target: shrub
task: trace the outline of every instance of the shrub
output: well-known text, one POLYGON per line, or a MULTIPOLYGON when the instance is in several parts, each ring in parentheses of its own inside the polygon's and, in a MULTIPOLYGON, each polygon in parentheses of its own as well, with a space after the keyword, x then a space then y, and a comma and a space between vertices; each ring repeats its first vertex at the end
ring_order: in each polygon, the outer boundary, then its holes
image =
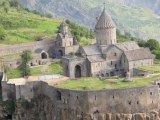
POLYGON ((77 25, 77 24, 68 20, 66 20, 66 22, 69 26, 70 30, 71 28, 71 34, 78 40, 76 41, 80 41, 81 38, 84 37, 88 39, 88 38, 91 39, 95 38, 95 36, 94 31, 91 30, 85 27, 77 25))
POLYGON ((5 110, 8 114, 13 114, 15 110, 15 102, 12 100, 8 100, 3 102, 3 106, 5 110))
POLYGON ((5 40, 6 36, 6 33, 4 29, 0 27, 0 40, 5 40))
POLYGON ((153 50, 152 53, 157 57, 155 58, 160 60, 160 51, 156 50, 153 50))
POLYGON ((149 39, 146 44, 146 47, 149 47, 151 51, 152 50, 159 50, 160 46, 159 42, 157 40, 153 39, 149 39))
POLYGON ((39 34, 35 37, 35 41, 39 41, 43 40, 44 36, 45 35, 39 34))

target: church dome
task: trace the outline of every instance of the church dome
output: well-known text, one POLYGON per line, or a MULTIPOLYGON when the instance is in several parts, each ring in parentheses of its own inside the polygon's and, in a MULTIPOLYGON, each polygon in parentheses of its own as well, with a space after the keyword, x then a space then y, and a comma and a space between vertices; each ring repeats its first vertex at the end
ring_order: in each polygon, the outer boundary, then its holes
POLYGON ((104 9, 95 27, 96 29, 107 28, 115 28, 116 26, 110 15, 106 13, 105 8, 104 9))

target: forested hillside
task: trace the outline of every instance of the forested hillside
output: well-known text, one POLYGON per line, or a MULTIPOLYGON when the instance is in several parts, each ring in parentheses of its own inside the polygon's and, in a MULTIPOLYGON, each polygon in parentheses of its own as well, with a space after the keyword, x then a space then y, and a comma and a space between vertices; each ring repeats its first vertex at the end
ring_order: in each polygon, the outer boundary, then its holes
MULTIPOLYGON (((160 18, 155 10, 148 8, 160 8, 160 7, 158 7, 154 6, 159 4, 159 0, 140 0, 142 1, 134 0, 113 0, 105 0, 106 2, 106 9, 108 12, 113 18, 118 28, 121 32, 121 33, 128 32, 132 34, 132 35, 140 38, 145 39, 151 38, 160 39, 160 33, 159 35, 160 27, 160 18), (123 3, 124 4, 119 4, 119 2, 123 3)), ((42 13, 48 14, 52 14, 54 18, 69 19, 78 23, 89 27, 94 28, 96 21, 96 17, 101 13, 103 6, 104 0, 20 0, 22 5, 29 8, 33 10, 36 10, 42 13)))
MULTIPOLYGON (((11 0, 7 1, 3 0, 4 1, 0 1, 0 13, 1 11, 0 18, 0 43, 1 45, 8 44, 6 45, 13 44, 17 44, 30 42, 40 40, 42 40, 42 38, 51 38, 49 37, 55 38, 57 34, 60 24, 63 20, 57 19, 51 19, 51 15, 49 14, 43 14, 35 11, 31 11, 21 6, 17 0, 11 0)), ((68 20, 67 21, 67 22, 70 28, 70 30, 73 36, 79 41, 81 45, 86 45, 92 43, 92 41, 94 38, 94 32, 89 29, 85 27, 80 26, 77 24, 68 20)))

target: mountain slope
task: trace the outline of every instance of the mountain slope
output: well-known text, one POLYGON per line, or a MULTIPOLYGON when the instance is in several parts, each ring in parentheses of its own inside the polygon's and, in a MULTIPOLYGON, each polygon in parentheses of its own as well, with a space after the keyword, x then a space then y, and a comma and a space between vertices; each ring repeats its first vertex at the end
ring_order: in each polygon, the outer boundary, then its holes
MULTIPOLYGON (((0 44, 17 44, 22 43, 31 42, 35 40, 38 40, 38 38, 47 36, 48 37, 56 36, 56 33, 61 22, 60 20, 54 19, 50 19, 46 17, 41 16, 28 11, 22 8, 8 7, 7 9, 9 10, 5 11, 5 6, 7 6, 2 4, 4 3, 0 3, 0 13, 1 11, 0 18, 0 30, 4 32, 2 33, 5 34, 5 38, 4 39, 0 39, 0 44)), ((10 4, 6 2, 5 4, 10 4)))
MULTIPOLYGON (((129 32, 134 36, 136 36, 140 38, 145 39, 151 38, 160 39, 160 33, 159 35, 160 28, 160 24, 159 19, 160 21, 160 16, 159 16, 149 9, 141 8, 137 5, 138 6, 133 8, 134 4, 130 5, 127 4, 129 4, 129 0, 113 0, 116 2, 109 2, 112 0, 107 0, 106 5, 106 9, 111 15, 115 21, 117 25, 118 29, 120 29, 122 33, 125 32, 129 32), (119 2, 123 3, 124 4, 119 4, 119 2)), ((96 20, 95 18, 101 13, 103 6, 103 4, 104 0, 68 0, 70 1, 64 0, 21 0, 21 4, 31 9, 34 9, 38 11, 43 13, 47 13, 51 14, 55 17, 56 17, 64 19, 70 19, 84 25, 86 25, 93 28, 95 24, 96 20)), ((139 1, 137 0, 131 0, 134 1, 139 1)), ((138 3, 135 2, 135 4, 138 4, 138 3)), ((153 1, 156 2, 156 0, 153 1)), ((150 5, 150 3, 147 4, 150 5)), ((143 1, 144 2, 147 0, 143 1)))
POLYGON ((152 10, 157 14, 160 15, 160 0, 112 0, 112 1, 127 5, 133 7, 139 7, 148 8, 152 10))

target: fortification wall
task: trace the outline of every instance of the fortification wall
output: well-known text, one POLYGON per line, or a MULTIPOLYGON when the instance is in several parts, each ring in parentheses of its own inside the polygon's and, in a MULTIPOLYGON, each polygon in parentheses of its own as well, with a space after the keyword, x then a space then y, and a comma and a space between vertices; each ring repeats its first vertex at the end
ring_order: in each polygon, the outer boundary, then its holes
MULTIPOLYGON (((125 89, 110 90, 92 91, 79 91, 67 90, 57 89, 61 92, 62 98, 63 98, 61 102, 65 99, 67 99, 70 106, 72 109, 72 104, 74 109, 78 103, 85 104, 86 100, 87 102, 85 106, 85 110, 88 110, 89 113, 93 113, 98 110, 101 113, 106 113, 104 112, 111 113, 128 113, 147 112, 152 109, 158 109, 159 103, 159 90, 158 86, 153 86, 149 87, 144 87, 125 89), (70 94, 71 96, 68 95, 70 94)), ((80 107, 81 106, 82 108, 82 105, 78 106, 80 107)))
POLYGON ((14 96, 16 96, 16 92, 15 85, 11 84, 7 84, 7 82, 6 81, 2 81, 1 83, 2 91, 2 100, 5 101, 10 99, 14 99, 13 100, 17 98, 14 96))
POLYGON ((107 112, 108 113, 132 113, 147 112, 151 110, 152 109, 158 109, 159 103, 159 86, 141 87, 137 88, 108 90, 92 91, 85 91, 69 90, 56 88, 52 86, 50 86, 46 83, 42 82, 31 82, 33 83, 28 83, 24 86, 16 86, 16 99, 23 98, 27 99, 28 100, 32 99, 35 95, 40 94, 44 94, 54 101, 58 107, 63 108, 64 106, 68 108, 69 109, 78 110, 82 112, 86 112, 93 113, 96 111, 103 113, 107 112))
MULTIPOLYGON (((119 115, 123 114, 123 118, 126 114, 126 116, 130 115, 130 117, 134 117, 139 113, 144 113, 144 117, 153 110, 158 111, 159 107, 159 86, 153 86, 143 87, 124 89, 103 90, 93 91, 86 91, 74 90, 62 89, 51 86, 44 82, 30 82, 23 86, 16 86, 16 90, 15 88, 16 94, 16 99, 23 98, 29 101, 31 101, 37 96, 42 94, 46 96, 49 101, 52 101, 49 104, 52 104, 49 109, 53 109, 53 113, 52 117, 54 116, 55 120, 79 120, 83 117, 83 120, 92 120, 90 119, 84 119, 87 115, 94 120, 112 120, 106 117, 112 116, 111 115, 115 117, 115 115, 119 114, 119 115)), ((2 94, 4 99, 2 100, 7 100, 7 95, 13 90, 11 86, 2 83, 4 93, 2 94)), ((41 101, 44 105, 45 106, 46 103, 48 105, 48 103, 41 101)), ((140 119, 132 119, 135 120, 142 120, 140 119)), ((111 119, 114 120, 118 120, 116 119, 111 119)))
POLYGON ((30 43, 27 43, 19 44, 11 46, 12 45, 3 47, 0 48, 0 55, 7 55, 20 53, 24 51, 25 50, 29 50, 34 51, 39 48, 46 50, 47 48, 47 51, 50 47, 54 46, 54 40, 45 40, 41 41, 38 41, 30 43))

